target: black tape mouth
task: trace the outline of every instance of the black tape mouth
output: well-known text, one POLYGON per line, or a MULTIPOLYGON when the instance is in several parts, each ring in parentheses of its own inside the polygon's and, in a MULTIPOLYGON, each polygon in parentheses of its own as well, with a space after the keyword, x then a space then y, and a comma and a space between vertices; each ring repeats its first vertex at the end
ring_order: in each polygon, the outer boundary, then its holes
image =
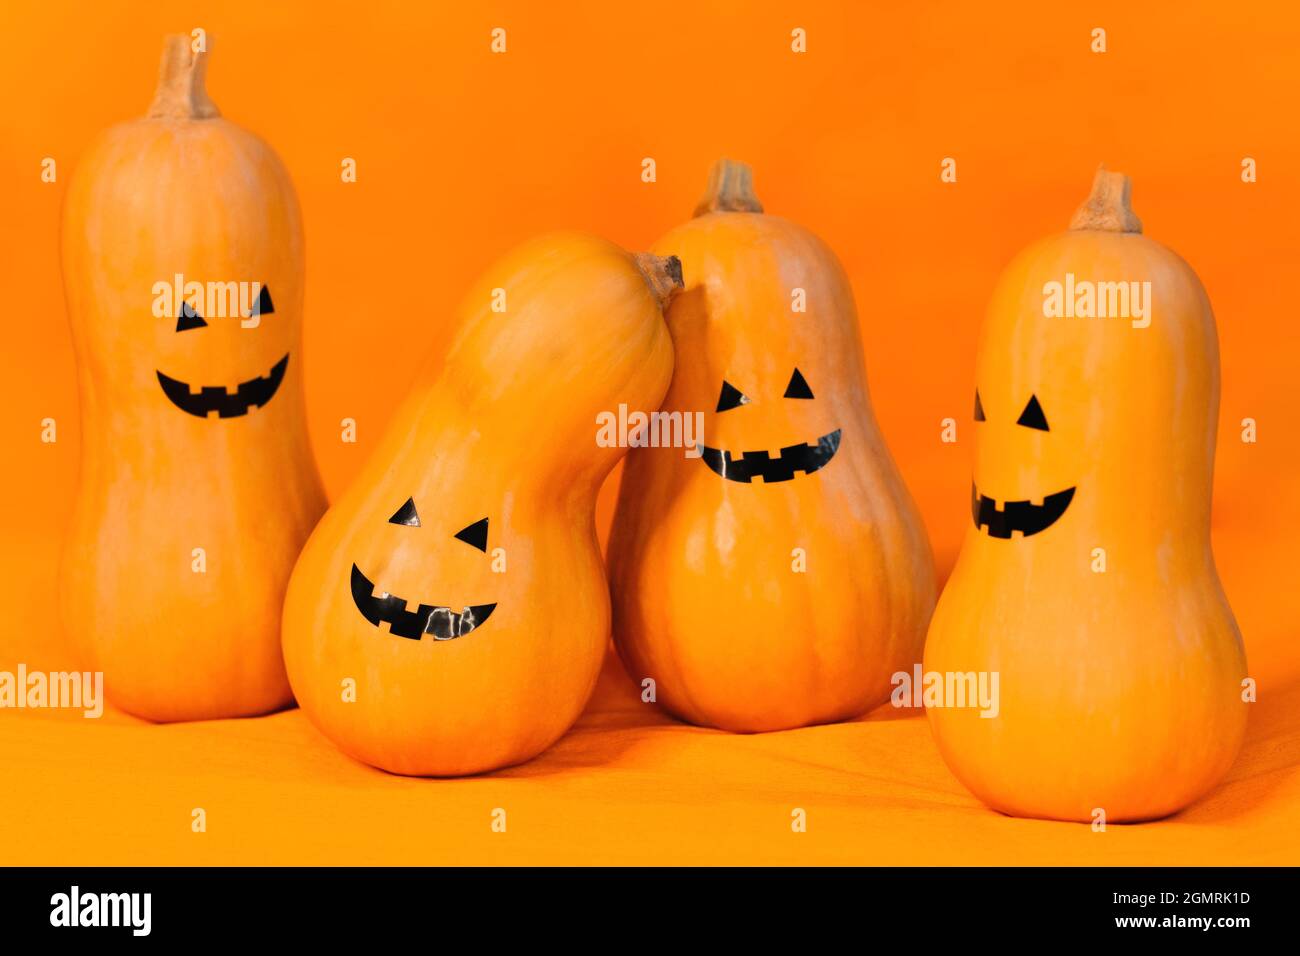
POLYGON ((405 599, 384 592, 378 595, 374 595, 374 586, 354 563, 351 572, 351 591, 357 608, 365 619, 377 627, 383 622, 388 622, 391 634, 419 641, 426 633, 441 641, 450 640, 467 635, 486 622, 497 605, 493 604, 465 606, 460 612, 454 612, 449 607, 420 604, 415 611, 407 611, 405 599))
POLYGON ((253 407, 261 407, 267 404, 276 393, 283 379, 289 359, 287 353, 271 370, 269 374, 240 383, 233 394, 222 386, 204 386, 197 393, 186 383, 171 378, 160 371, 156 373, 162 390, 174 405, 189 414, 206 419, 213 411, 222 419, 243 416, 253 407))
POLYGON ((1001 539, 1010 539, 1016 531, 1027 537, 1037 534, 1051 526, 1064 514, 1072 500, 1076 489, 1072 487, 1045 497, 1042 504, 1034 504, 1028 500, 1006 501, 1003 507, 999 510, 996 500, 980 494, 972 483, 972 517, 977 528, 985 528, 989 536, 1001 539))
POLYGON ((738 457, 729 451, 703 446, 701 457, 711 470, 727 480, 749 483, 757 476, 767 483, 790 481, 798 471, 809 475, 826 466, 836 453, 841 443, 841 430, 837 429, 813 442, 784 447, 775 458, 767 450, 745 451, 738 457))

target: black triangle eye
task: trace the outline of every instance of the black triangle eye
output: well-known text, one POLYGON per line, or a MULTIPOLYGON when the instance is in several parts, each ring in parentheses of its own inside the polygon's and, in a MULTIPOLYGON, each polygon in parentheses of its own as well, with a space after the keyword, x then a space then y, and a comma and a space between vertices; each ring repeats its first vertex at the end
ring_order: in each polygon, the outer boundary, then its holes
POLYGON ((795 368, 789 383, 783 397, 791 399, 813 399, 814 395, 806 380, 797 368, 795 368))
POLYGON ((389 523, 413 527, 420 527, 420 522, 417 511, 412 498, 408 498, 407 500, 389 520, 389 523))
POLYGON ((486 552, 486 547, 488 535, 489 519, 483 518, 456 533, 454 537, 469 544, 481 551, 486 552))
POLYGON ((975 392, 974 420, 978 422, 985 421, 986 418, 978 390, 975 392))
POLYGON ((750 403, 751 399, 745 395, 729 383, 724 380, 715 412, 722 412, 750 403))
POLYGON ((258 299, 252 308, 249 317, 268 315, 274 313, 274 306, 267 286, 261 285, 258 299))
POLYGON ((1017 421, 1018 425, 1045 431, 1050 430, 1041 406, 1035 395, 1031 395, 1030 399, 1017 421))
POLYGON ((189 303, 185 302, 181 306, 177 319, 176 332, 180 332, 197 328, 204 327, 208 324, 189 303))

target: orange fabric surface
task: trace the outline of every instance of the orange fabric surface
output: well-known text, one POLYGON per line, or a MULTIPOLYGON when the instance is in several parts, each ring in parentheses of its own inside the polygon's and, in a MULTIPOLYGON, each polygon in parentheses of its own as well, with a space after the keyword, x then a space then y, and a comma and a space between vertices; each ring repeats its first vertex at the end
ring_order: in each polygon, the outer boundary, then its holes
MULTIPOLYGON (((864 720, 772 734, 734 735, 683 725, 647 704, 611 654, 592 701, 577 725, 557 745, 529 764, 477 778, 435 780, 395 777, 342 756, 296 709, 262 718, 156 726, 109 709, 96 721, 67 710, 0 711, 0 755, 6 784, 0 790, 0 864, 89 864, 692 865, 1294 865, 1300 861, 1300 684, 1262 685, 1241 756, 1224 782, 1199 803, 1167 820, 1094 832, 1086 825, 1007 818, 981 806, 942 763, 923 716, 885 706, 864 720), (799 834, 790 827, 796 807, 807 812, 807 831, 799 834), (206 812, 207 831, 191 832, 193 809, 206 812), (506 832, 492 832, 493 811, 505 809, 506 832)), ((32 542, 30 565, 9 567, 0 600, 26 609, 0 667, 12 670, 16 654, 31 670, 73 667, 42 626, 43 607, 54 547, 32 542)), ((1289 621, 1254 619, 1254 634, 1290 629, 1289 621)))
POLYGON ((483 777, 443 781, 395 777, 350 760, 314 731, 299 710, 248 720, 155 726, 111 714, 97 721, 46 710, 0 721, 0 747, 6 766, 0 861, 7 864, 74 864, 697 865, 1105 865, 1294 864, 1300 861, 1300 832, 1293 819, 1300 793, 1300 734, 1294 723, 1300 687, 1269 695, 1254 711, 1246 748, 1224 784, 1196 806, 1166 821, 1094 831, 1085 825, 1011 819, 985 809, 961 787, 940 761, 924 718, 883 709, 866 720, 766 735, 738 736, 681 725, 644 704, 613 658, 584 717, 560 743, 531 763, 483 777), (206 833, 190 831, 195 807, 206 811, 206 833), (807 832, 791 830, 795 808, 806 811, 807 832), (495 809, 505 809, 506 832, 491 830, 495 809))
MULTIPOLYGON (((889 711, 847 724, 745 738, 683 726, 639 701, 635 687, 612 661, 583 719, 561 743, 531 764, 473 780, 396 779, 348 760, 294 711, 252 720, 155 727, 111 711, 95 722, 64 711, 0 711, 0 863, 929 863, 1300 863, 1300 621, 1297 339, 1290 286, 1300 205, 1300 127, 1292 121, 1300 11, 1191 1, 1172 11, 1119 0, 1074 4, 874 4, 672 0, 617 9, 602 0, 557 4, 274 3, 147 0, 131 5, 11 0, 0 6, 0 284, 9 318, 0 359, 0 609, 0 670, 73 667, 54 614, 54 573, 65 508, 76 479, 79 419, 58 257, 59 212, 68 177, 91 139, 110 124, 142 114, 151 99, 163 34, 205 26, 213 40, 208 89, 226 116, 264 137, 286 161, 303 204, 307 250, 305 353, 309 428, 326 487, 335 500, 370 454, 424 354, 447 347, 452 303, 489 261, 536 232, 573 226, 642 250, 693 210, 712 160, 725 155, 751 162, 764 206, 819 233, 843 261, 859 305, 872 400, 884 435, 926 522, 943 582, 968 521, 975 334, 998 273, 1020 247, 1067 224, 1100 160, 1133 176, 1135 208, 1149 234, 1186 258, 1204 282, 1219 320, 1222 386, 1214 510, 1215 555, 1259 688, 1243 752, 1226 781, 1196 805, 1165 822, 1107 828, 1007 819, 981 807, 942 765, 923 717, 889 711), (506 26, 510 52, 492 56, 489 32, 506 26), (790 53, 791 28, 807 29, 808 53, 790 53), (1108 53, 1089 52, 1089 32, 1108 30, 1108 53), (1240 181, 1242 157, 1258 160, 1258 183, 1240 181), (341 158, 357 159, 357 183, 340 182, 341 158), (357 443, 339 441, 341 418, 357 420, 357 443), (939 181, 942 158, 957 159, 957 183, 939 181), (44 418, 58 421, 58 442, 39 441, 44 418), (57 182, 40 180, 42 158, 58 160, 57 182), (958 442, 941 443, 941 421, 958 421, 958 442), (657 182, 640 181, 643 157, 657 160, 657 182), (1241 442, 1245 417, 1258 421, 1258 443, 1241 442), (207 811, 207 833, 191 832, 191 810, 207 811), (807 810, 807 833, 791 832, 793 809, 807 810), (492 833, 491 812, 506 809, 507 832, 492 833)), ((615 483, 603 490, 597 519, 607 529, 615 483)))

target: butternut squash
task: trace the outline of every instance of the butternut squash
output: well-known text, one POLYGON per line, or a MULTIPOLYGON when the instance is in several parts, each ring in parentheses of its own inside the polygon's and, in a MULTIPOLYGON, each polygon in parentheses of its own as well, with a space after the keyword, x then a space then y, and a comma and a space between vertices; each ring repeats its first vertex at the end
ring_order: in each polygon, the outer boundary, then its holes
POLYGON ((289 176, 269 145, 221 116, 204 89, 206 52, 193 53, 188 36, 167 39, 157 95, 147 117, 110 128, 88 151, 68 185, 62 231, 63 273, 78 370, 82 442, 80 479, 62 563, 60 601, 64 626, 95 669, 104 670, 107 697, 132 714, 160 721, 236 717, 272 711, 292 702, 278 642, 280 609, 292 562, 326 504, 309 447, 302 394, 303 241, 298 205, 289 176))
POLYGON ((762 212, 747 165, 724 160, 715 165, 707 194, 693 220, 670 231, 655 248, 680 255, 686 287, 666 314, 676 347, 676 368, 664 409, 705 414, 704 441, 694 459, 675 449, 639 448, 629 453, 609 544, 615 644, 635 681, 653 680, 656 700, 672 713, 693 723, 741 732, 779 730, 858 716, 889 698, 892 675, 917 664, 934 597, 933 561, 921 520, 884 444, 870 404, 855 305, 848 280, 831 250, 800 225, 762 212))
POLYGON ((924 665, 927 675, 997 673, 1000 696, 994 714, 952 704, 927 709, 935 740, 956 776, 989 807, 1012 815, 1064 820, 1121 822, 1154 819, 1180 810, 1210 789, 1228 770, 1242 742, 1246 719, 1243 644, 1217 574, 1209 535, 1219 385, 1218 341, 1210 301, 1193 270, 1173 252, 1142 234, 1126 176, 1102 170, 1068 231, 1033 244, 1010 263, 998 283, 981 333, 976 365, 974 481, 971 524, 929 630, 924 665))
POLYGON ((576 720, 595 683, 609 639, 609 598, 594 525, 595 493, 626 449, 597 444, 597 416, 624 403, 635 409, 657 408, 672 374, 672 345, 660 310, 679 282, 675 260, 631 256, 603 239, 561 233, 531 241, 493 265, 468 294, 457 315, 458 333, 443 361, 429 360, 363 471, 314 531, 293 573, 284 613, 284 651, 292 685, 301 707, 320 730, 350 756, 386 770, 407 775, 450 776, 487 771, 525 761, 551 745, 576 720))

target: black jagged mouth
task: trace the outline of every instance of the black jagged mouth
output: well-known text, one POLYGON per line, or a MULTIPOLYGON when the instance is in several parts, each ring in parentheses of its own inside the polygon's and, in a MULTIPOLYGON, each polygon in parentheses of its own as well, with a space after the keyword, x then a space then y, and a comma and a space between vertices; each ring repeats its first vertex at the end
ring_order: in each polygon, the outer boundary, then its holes
POLYGON ((268 375, 241 382, 233 393, 220 386, 205 386, 195 393, 188 384, 169 377, 160 371, 156 372, 161 388, 174 405, 189 414, 206 419, 213 411, 222 419, 243 416, 253 407, 260 408, 268 403, 277 391, 284 377, 289 358, 287 353, 271 370, 268 375))
POLYGON ((420 605, 413 612, 406 609, 407 602, 401 598, 384 592, 376 595, 372 584, 354 563, 351 572, 351 592, 357 608, 365 619, 377 627, 383 622, 388 622, 391 634, 408 639, 419 640, 428 633, 440 642, 465 636, 486 622, 497 605, 493 604, 466 606, 458 613, 445 606, 420 605))
POLYGON ((792 480, 797 472, 811 474, 826 466, 836 453, 841 443, 841 430, 837 429, 819 438, 815 443, 806 443, 785 447, 774 457, 766 450, 744 452, 738 457, 729 451, 703 446, 701 456, 711 470, 727 480, 749 483, 756 477, 768 484, 792 480))
POLYGON ((1052 525, 1065 513, 1075 494, 1074 487, 1046 496, 1041 504, 1034 504, 1028 500, 1006 501, 1002 508, 998 508, 996 500, 979 493, 972 483, 972 516, 977 529, 984 528, 990 537, 1009 540, 1016 531, 1027 537, 1040 533, 1052 525))

